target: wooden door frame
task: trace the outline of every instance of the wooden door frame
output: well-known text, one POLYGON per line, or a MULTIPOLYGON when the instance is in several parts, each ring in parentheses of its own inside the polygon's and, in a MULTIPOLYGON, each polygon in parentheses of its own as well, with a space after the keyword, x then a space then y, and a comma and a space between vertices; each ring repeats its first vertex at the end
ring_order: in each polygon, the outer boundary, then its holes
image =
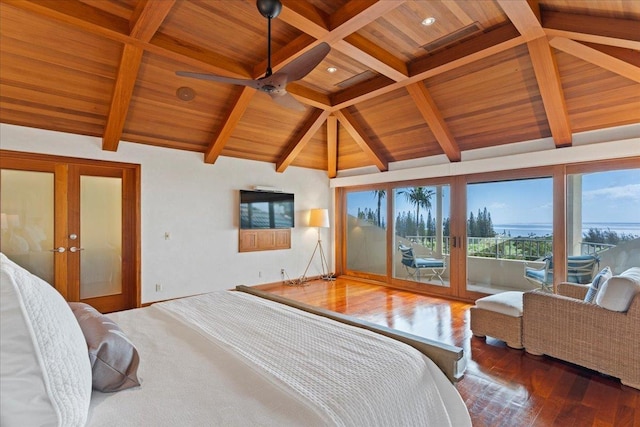
MULTIPOLYGON (((129 306, 137 308, 141 306, 141 166, 137 164, 89 159, 6 150, 0 149, 0 169, 43 171, 54 171, 55 189, 54 210, 55 214, 54 225, 54 247, 67 246, 68 229, 61 229, 59 224, 67 224, 68 192, 69 165, 108 168, 120 168, 123 172, 123 199, 128 193, 134 200, 123 200, 123 245, 128 243, 131 259, 123 258, 123 273, 125 264, 129 266, 131 273, 129 279, 132 283, 127 284, 129 306), (124 215, 126 202, 131 203, 132 214, 124 215), (58 221, 63 217, 65 221, 58 221)), ((71 296, 67 281, 66 268, 58 268, 60 263, 68 261, 66 252, 54 257, 55 285, 56 289, 67 299, 71 296)))

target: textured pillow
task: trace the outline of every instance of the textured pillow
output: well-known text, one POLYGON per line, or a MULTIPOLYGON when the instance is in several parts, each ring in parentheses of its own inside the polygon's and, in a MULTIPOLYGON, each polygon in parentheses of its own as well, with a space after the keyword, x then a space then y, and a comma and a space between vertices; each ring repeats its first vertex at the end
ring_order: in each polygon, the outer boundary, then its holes
POLYGON ((86 351, 86 343, 76 320, 64 299, 52 286, 30 273, 0 254, 0 397, 1 424, 9 426, 84 426, 87 419, 91 394, 91 368, 86 351))
POLYGON ((139 363, 139 356, 135 347, 124 334, 117 324, 88 304, 73 302, 69 302, 70 306, 79 323, 87 343, 92 369, 92 385, 94 389, 104 392, 113 392, 133 387, 139 386, 140 382, 137 376, 137 371, 139 363))
POLYGON ((609 266, 607 266, 598 273, 593 280, 585 297, 584 301, 589 303, 593 303, 599 290, 602 286, 608 279, 612 277, 612 272, 609 266))
POLYGON ((640 293, 640 267, 634 267, 629 269, 617 276, 613 276, 603 284, 596 297, 596 304, 604 308, 614 311, 623 312, 627 311, 637 293, 640 293))

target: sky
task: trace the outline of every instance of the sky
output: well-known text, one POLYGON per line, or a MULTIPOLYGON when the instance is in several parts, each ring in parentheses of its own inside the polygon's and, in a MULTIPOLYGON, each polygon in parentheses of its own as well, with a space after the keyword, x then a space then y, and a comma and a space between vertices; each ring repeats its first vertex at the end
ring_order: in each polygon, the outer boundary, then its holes
MULTIPOLYGON (((493 224, 533 223, 552 223, 552 187, 553 183, 551 178, 538 178, 525 180, 471 184, 467 185, 467 210, 476 213, 486 207, 490 211, 493 224)), ((582 175, 582 223, 640 223, 640 169, 599 172, 582 175)), ((372 191, 350 192, 348 196, 348 212, 356 216, 358 207, 369 207, 375 211, 377 207, 377 199, 372 191)), ((408 210, 415 213, 415 207, 407 202, 401 194, 396 200, 396 211, 408 210)), ((448 186, 443 186, 443 213, 445 217, 449 215, 450 190, 448 186)), ((432 199, 432 215, 436 200, 432 199)), ((383 199, 383 214, 385 204, 387 200, 383 199)), ((434 191, 436 187, 426 187, 434 191)))

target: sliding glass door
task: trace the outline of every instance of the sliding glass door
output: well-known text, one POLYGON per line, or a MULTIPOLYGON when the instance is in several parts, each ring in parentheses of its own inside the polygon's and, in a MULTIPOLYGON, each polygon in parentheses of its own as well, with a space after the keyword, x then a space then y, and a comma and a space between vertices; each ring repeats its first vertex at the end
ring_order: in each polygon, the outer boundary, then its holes
POLYGON ((346 193, 346 269, 351 275, 383 279, 387 273, 387 190, 383 188, 373 188, 369 190, 351 191, 346 193))
POLYGON ((524 291, 541 287, 552 287, 551 277, 544 275, 544 266, 553 254, 553 180, 550 176, 525 179, 515 179, 486 182, 475 182, 467 184, 466 255, 466 290, 475 293, 489 294, 512 290, 524 291))
POLYGON ((393 188, 394 210, 393 257, 393 278, 410 281, 416 284, 430 285, 443 288, 450 288, 450 252, 449 248, 451 200, 451 187, 448 183, 443 185, 429 185, 405 186, 393 188))
POLYGON ((614 274, 619 274, 631 267, 640 266, 640 169, 605 170, 597 171, 587 167, 577 167, 568 169, 567 182, 566 238, 567 242, 567 276, 577 282, 590 283, 592 277, 598 270, 608 266, 614 274), (580 262, 587 268, 580 271, 580 262), (588 264, 590 258, 595 262, 588 264))

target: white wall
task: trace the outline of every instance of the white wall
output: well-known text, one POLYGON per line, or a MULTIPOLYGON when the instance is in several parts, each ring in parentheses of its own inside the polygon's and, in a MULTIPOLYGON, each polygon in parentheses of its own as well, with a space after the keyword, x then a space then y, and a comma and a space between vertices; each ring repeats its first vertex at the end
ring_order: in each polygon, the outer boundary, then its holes
MULTIPOLYGON (((141 164, 142 252, 142 302, 149 302, 233 287, 239 284, 251 285, 279 281, 282 267, 291 279, 300 276, 304 271, 317 239, 316 229, 306 227, 307 211, 312 208, 331 208, 332 197, 326 172, 289 166, 284 173, 276 173, 274 164, 221 157, 213 165, 203 163, 203 154, 121 142, 117 152, 102 151, 99 138, 0 124, 0 145, 2 149, 141 164), (245 253, 238 253, 239 199, 238 189, 251 189, 255 185, 272 186, 295 194, 296 226, 292 231, 291 249, 245 253), (163 291, 155 292, 155 284, 162 284, 163 291), (170 240, 165 240, 165 231, 170 233, 170 240)), ((333 258, 333 233, 328 229, 321 229, 323 242, 331 266, 333 258)), ((319 275, 321 268, 317 255, 307 275, 319 275)))

